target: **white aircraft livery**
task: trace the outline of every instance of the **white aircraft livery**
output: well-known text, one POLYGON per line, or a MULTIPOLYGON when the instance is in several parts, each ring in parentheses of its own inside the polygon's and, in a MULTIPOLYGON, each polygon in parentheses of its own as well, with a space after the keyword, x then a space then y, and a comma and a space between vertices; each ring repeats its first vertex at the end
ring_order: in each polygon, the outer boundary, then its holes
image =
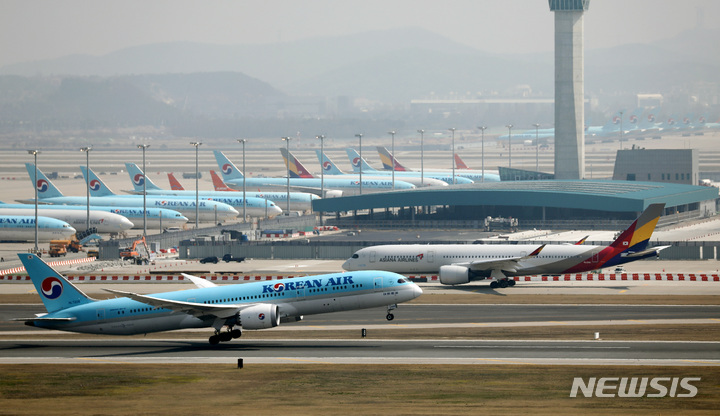
POLYGON ((283 322, 295 322, 301 320, 303 315, 308 315, 387 306, 386 320, 391 320, 395 317, 389 312, 396 308, 398 303, 409 301, 421 295, 423 290, 403 276, 394 273, 381 271, 367 271, 351 273, 337 273, 293 278, 272 282, 256 282, 221 286, 194 276, 184 275, 199 288, 146 295, 105 289, 121 297, 100 301, 91 299, 34 254, 18 253, 20 258, 48 312, 34 317, 15 319, 35 327, 82 333, 118 335, 130 335, 189 328, 214 328, 215 332, 208 340, 212 345, 241 336, 241 329, 252 330, 276 327, 283 322))
POLYGON ((513 286, 514 282, 507 277, 524 275, 578 273, 617 265, 654 256, 668 246, 648 247, 650 237, 664 208, 664 203, 649 205, 633 224, 627 229, 609 246, 569 245, 505 244, 472 245, 452 244, 423 245, 419 244, 399 244, 371 246, 357 251, 343 265, 343 269, 350 271, 378 269, 402 273, 439 273, 440 282, 449 285, 463 284, 475 280, 492 279, 491 288, 513 286))

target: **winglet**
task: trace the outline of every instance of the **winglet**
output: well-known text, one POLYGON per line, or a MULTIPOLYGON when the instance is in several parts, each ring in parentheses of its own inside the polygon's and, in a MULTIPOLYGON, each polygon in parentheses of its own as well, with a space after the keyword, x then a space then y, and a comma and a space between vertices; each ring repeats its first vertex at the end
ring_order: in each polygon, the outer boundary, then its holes
POLYGON ((547 244, 543 244, 527 256, 528 258, 531 257, 535 257, 540 254, 540 253, 544 248, 546 245, 547 244))
POLYGON ((588 235, 584 237, 574 244, 575 245, 580 245, 584 244, 587 239, 590 236, 588 235))

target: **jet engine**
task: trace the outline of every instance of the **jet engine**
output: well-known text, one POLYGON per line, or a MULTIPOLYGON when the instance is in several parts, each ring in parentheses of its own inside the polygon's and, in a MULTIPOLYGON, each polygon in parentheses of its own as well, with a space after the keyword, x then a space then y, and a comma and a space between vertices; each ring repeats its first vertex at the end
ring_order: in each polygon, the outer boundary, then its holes
POLYGON ((326 190, 324 196, 324 198, 333 198, 342 197, 343 195, 343 191, 341 190, 326 190))
POLYGON ((471 272, 469 268, 463 266, 451 265, 445 265, 440 267, 439 271, 440 281, 442 284, 449 285, 455 285, 468 283, 470 280, 470 276, 471 272))
POLYGON ((277 305, 269 304, 260 304, 240 311, 240 322, 243 329, 265 329, 278 326, 280 322, 279 308, 277 305))

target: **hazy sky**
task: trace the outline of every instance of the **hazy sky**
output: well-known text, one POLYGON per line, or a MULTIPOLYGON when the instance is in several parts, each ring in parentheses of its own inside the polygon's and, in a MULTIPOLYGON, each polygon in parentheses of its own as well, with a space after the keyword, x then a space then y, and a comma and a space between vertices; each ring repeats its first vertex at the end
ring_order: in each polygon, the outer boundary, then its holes
MULTIPOLYGON (((128 46, 171 41, 191 41, 226 44, 246 44, 274 42, 410 26, 422 27, 459 42, 490 52, 508 52, 548 51, 553 49, 553 17, 546 0, 351 0, 117 0, 0 0, 0 65, 74 54, 102 55, 128 46)), ((627 43, 640 43, 667 38, 698 25, 714 29, 720 27, 720 0, 592 0, 585 18, 585 44, 587 48, 607 47, 627 43)))

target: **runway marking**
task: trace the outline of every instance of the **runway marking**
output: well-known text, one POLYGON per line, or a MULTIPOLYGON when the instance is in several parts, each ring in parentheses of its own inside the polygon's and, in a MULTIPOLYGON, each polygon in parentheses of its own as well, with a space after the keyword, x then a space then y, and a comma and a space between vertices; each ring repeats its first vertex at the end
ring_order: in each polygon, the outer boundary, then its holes
POLYGON ((527 362, 514 361, 498 359, 477 359, 477 361, 483 361, 495 363, 514 364, 527 365, 531 364, 527 362))
POLYGON ((121 364, 134 364, 131 362, 114 360, 106 359, 94 358, 80 357, 76 357, 75 359, 83 361, 90 361, 106 363, 121 364))
POLYGON ((622 290, 618 293, 620 294, 622 294, 629 291, 626 289, 625 290, 622 290))
MULTIPOLYGON (((534 345, 526 348, 537 349, 631 349, 631 347, 626 347, 620 346, 616 347, 608 346, 539 346, 534 345)), ((467 349, 486 349, 507 348, 507 346, 492 345, 490 346, 473 346, 469 345, 465 346, 441 346, 434 346, 434 348, 444 348, 467 349)))
POLYGON ((717 365, 718 363, 718 361, 711 361, 693 360, 682 360, 680 361, 692 363, 706 364, 717 365))
POLYGON ((312 363, 319 364, 328 364, 331 362, 325 361, 319 361, 313 360, 301 359, 282 357, 280 357, 275 359, 280 360, 299 362, 312 363))

